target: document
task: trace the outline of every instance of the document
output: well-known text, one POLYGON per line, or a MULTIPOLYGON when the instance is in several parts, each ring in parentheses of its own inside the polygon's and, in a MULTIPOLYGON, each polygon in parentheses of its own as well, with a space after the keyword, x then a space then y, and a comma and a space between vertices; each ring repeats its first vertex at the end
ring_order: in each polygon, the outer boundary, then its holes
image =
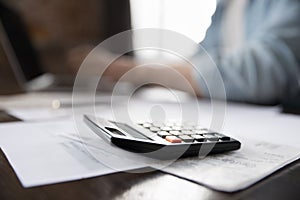
POLYGON ((79 137, 76 133, 74 125, 71 120, 58 120, 58 121, 26 123, 21 122, 2 124, 0 127, 0 146, 24 187, 30 187, 42 185, 69 181, 123 171, 138 169, 149 166, 151 160, 141 158, 137 155, 110 145, 91 132, 90 133, 93 137, 89 138, 84 136, 79 137))
POLYGON ((292 147, 281 145, 272 144, 267 142, 243 139, 241 141, 243 145, 241 150, 225 153, 226 154, 213 155, 203 158, 189 158, 180 160, 168 167, 163 169, 165 172, 191 180, 216 190, 228 192, 233 192, 244 189, 250 186, 284 166, 287 164, 300 158, 300 149, 292 147))
MULTIPOLYGON (((0 95, 0 109, 4 110, 10 114, 24 121, 32 121, 47 120, 51 120, 59 118, 71 117, 73 113, 72 107, 74 106, 77 109, 84 109, 95 106, 102 109, 110 106, 111 100, 111 95, 105 93, 101 93, 101 95, 95 95, 94 99, 87 93, 81 93, 75 96, 73 100, 72 93, 29 93, 27 94, 16 95, 4 97, 0 95)), ((116 95, 114 98, 121 102, 125 99, 123 98, 125 97, 116 95)))
MULTIPOLYGON (((70 112, 65 110, 61 114, 64 116, 66 111, 68 117, 59 117, 60 113, 53 113, 42 109, 38 110, 34 108, 23 111, 20 106, 16 108, 15 113, 20 113, 24 118, 31 117, 31 110, 37 118, 31 122, 20 122, 0 124, 0 147, 4 152, 24 187, 30 187, 85 178, 146 167, 149 166, 204 185, 217 190, 229 192, 241 190, 253 184, 293 161, 299 159, 300 129, 300 117, 281 114, 278 107, 265 107, 236 104, 228 104, 224 121, 219 119, 223 126, 220 131, 241 141, 242 145, 240 150, 217 155, 213 155, 202 158, 194 158, 180 159, 168 167, 164 167, 165 162, 150 159, 121 149, 103 140, 86 127, 83 135, 78 135, 73 121, 70 117, 70 112), (38 118, 48 119, 41 121, 37 121, 38 118)), ((151 112, 154 104, 162 107, 167 119, 179 116, 182 108, 193 112, 194 106, 187 101, 180 110, 177 104, 168 102, 164 104, 160 102, 146 102, 142 100, 136 100, 128 106, 129 113, 135 120, 142 119, 151 112)), ((203 126, 210 127, 212 117, 209 103, 205 101, 199 101, 200 109, 199 117, 203 126)), ((113 118, 109 106, 99 105, 96 109, 98 117, 113 118)), ((81 108, 79 113, 86 114, 92 114, 89 109, 81 108)), ((120 108, 128 108, 122 104, 120 108)), ((81 127, 85 126, 82 121, 81 127)), ((119 112, 116 108, 115 114, 119 112)))
MULTIPOLYGON (((300 158, 300 116, 284 114, 280 113, 280 107, 265 107, 250 105, 229 103, 227 106, 225 118, 222 132, 239 140, 242 145, 240 150, 218 155, 207 156, 203 159, 193 158, 180 160, 173 165, 163 169, 163 171, 191 180, 217 190, 228 192, 234 192, 246 188, 250 186, 284 166, 300 158)), ((200 114, 204 120, 206 126, 209 126, 210 122, 205 120, 205 115, 210 114, 205 112, 200 114)))
POLYGON ((11 115, 14 116, 23 121, 34 121, 49 120, 53 119, 70 117, 71 115, 69 110, 63 109, 58 109, 56 110, 49 107, 47 108, 18 108, 10 109, 5 112, 7 112, 11 115))
POLYGON ((17 122, 4 124, 0 126, 0 146, 4 152, 24 187, 30 187, 74 180, 123 171, 141 168, 149 166, 186 179, 189 179, 217 190, 231 192, 243 189, 253 184, 289 163, 300 158, 300 152, 299 148, 259 141, 239 138, 242 143, 242 148, 240 150, 223 154, 208 156, 204 158, 189 158, 180 160, 167 167, 163 168, 165 163, 135 154, 121 149, 111 145, 97 136, 91 131, 86 135, 77 135, 72 121, 66 119, 57 121, 28 123, 17 122))

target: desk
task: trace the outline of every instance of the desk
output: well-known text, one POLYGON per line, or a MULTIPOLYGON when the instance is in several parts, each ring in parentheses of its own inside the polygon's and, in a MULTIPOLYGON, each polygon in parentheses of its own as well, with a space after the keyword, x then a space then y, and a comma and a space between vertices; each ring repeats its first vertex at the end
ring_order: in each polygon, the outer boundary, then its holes
POLYGON ((295 162, 256 184, 246 190, 230 194, 215 191, 200 185, 169 175, 158 171, 144 174, 120 173, 70 182, 31 188, 26 189, 22 187, 15 174, 5 157, 2 151, 0 153, 0 200, 24 199, 68 199, 72 200, 81 199, 89 200, 95 199, 99 200, 124 199, 134 200, 135 199, 145 199, 149 200, 160 199, 217 199, 270 199, 274 200, 285 199, 299 199, 300 193, 299 187, 300 179, 300 160, 295 162))
POLYGON ((147 199, 151 200, 156 199, 219 199, 270 199, 274 200, 279 199, 299 199, 300 195, 299 185, 300 183, 300 160, 289 165, 249 188, 240 192, 232 193, 226 193, 215 191, 201 185, 158 171, 143 174, 123 173, 118 173, 92 178, 69 182, 31 188, 23 188, 20 183, 17 177, 2 151, 0 149, 0 200, 24 199, 99 199, 104 200, 109 199, 147 199))

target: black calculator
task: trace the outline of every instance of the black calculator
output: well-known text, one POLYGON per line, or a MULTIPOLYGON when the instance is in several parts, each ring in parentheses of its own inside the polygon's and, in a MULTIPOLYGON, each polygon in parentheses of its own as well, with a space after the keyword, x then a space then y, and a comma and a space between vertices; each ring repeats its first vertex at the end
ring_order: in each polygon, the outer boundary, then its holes
POLYGON ((108 120, 101 118, 97 118, 90 116, 84 115, 84 121, 97 135, 119 147, 132 152, 141 153, 144 155, 160 159, 172 159, 182 157, 199 156, 216 153, 220 153, 239 149, 241 145, 240 142, 226 135, 213 131, 201 126, 188 122, 183 123, 173 122, 144 121, 129 125, 125 123, 108 120))

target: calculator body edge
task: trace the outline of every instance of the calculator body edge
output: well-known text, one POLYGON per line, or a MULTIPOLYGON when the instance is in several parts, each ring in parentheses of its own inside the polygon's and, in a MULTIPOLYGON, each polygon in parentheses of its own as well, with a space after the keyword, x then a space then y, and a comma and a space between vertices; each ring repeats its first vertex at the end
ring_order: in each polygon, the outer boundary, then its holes
POLYGON ((117 122, 113 122, 102 118, 97 118, 90 116, 84 115, 84 121, 98 136, 107 141, 110 142, 119 147, 126 150, 137 153, 142 153, 148 156, 157 158, 162 159, 168 159, 177 157, 202 156, 209 154, 221 153, 223 152, 236 150, 240 148, 241 144, 240 142, 232 138, 228 141, 216 142, 208 142, 186 143, 174 143, 163 142, 163 140, 158 141, 151 138, 144 134, 142 134, 146 132, 141 130, 138 126, 132 125, 128 125, 124 123, 117 122), (125 131, 119 127, 114 123, 126 125, 132 129, 131 131, 125 131), (129 132, 136 132, 132 138, 129 132), (136 133, 139 133, 141 137, 138 139, 136 133))

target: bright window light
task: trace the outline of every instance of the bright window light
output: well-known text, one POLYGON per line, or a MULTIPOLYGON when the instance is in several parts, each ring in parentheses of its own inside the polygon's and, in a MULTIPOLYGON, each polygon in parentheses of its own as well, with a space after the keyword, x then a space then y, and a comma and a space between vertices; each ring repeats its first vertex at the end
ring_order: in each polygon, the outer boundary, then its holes
POLYGON ((185 35, 191 39, 198 43, 203 40, 207 29, 211 22, 211 17, 215 10, 216 6, 216 0, 130 0, 131 6, 132 20, 132 24, 133 28, 162 28, 172 30, 180 33, 185 35))

